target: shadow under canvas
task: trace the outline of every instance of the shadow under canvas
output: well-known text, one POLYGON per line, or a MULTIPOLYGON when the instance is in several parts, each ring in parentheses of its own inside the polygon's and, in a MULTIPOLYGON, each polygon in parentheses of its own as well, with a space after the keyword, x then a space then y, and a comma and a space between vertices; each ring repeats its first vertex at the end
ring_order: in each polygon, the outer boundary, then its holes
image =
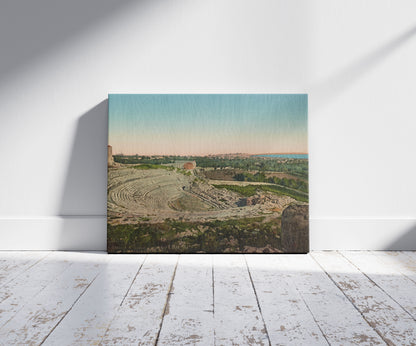
POLYGON ((79 250, 79 249, 106 250, 106 204, 107 168, 108 99, 105 99, 89 110, 79 118, 61 200, 58 215, 63 219, 57 246, 61 249, 79 250))

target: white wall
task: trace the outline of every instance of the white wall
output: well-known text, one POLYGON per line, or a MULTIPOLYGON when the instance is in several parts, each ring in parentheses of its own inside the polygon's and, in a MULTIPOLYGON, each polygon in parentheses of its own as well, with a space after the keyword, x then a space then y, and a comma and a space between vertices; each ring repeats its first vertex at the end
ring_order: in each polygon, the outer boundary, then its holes
POLYGON ((0 249, 105 249, 107 107, 106 98, 109 92, 165 93, 198 92, 309 92, 310 193, 311 243, 312 249, 416 249, 416 167, 414 159, 416 116, 416 2, 412 0, 321 0, 177 0, 173 1, 99 0, 2 0, 0 15, 0 179, 0 249))

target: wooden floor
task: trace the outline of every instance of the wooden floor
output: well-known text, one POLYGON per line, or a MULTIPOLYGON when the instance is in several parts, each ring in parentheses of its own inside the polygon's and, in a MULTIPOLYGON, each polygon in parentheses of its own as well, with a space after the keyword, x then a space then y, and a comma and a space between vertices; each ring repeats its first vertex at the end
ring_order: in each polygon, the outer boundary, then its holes
POLYGON ((308 255, 111 255, 100 253, 59 252, 0 252, 0 345, 30 344, 61 345, 131 344, 152 345, 194 345, 311 345, 386 344, 407 345, 416 344, 416 254, 412 252, 314 252, 308 255))

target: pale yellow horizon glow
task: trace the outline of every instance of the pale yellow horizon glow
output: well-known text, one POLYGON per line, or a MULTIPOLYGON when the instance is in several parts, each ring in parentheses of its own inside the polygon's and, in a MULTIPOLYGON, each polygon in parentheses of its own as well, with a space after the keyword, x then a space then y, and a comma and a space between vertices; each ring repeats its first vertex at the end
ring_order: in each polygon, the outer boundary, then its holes
POLYGON ((307 138, 303 135, 282 135, 277 138, 274 136, 264 136, 259 139, 257 134, 248 133, 244 135, 245 141, 241 141, 241 134, 224 137, 215 133, 202 137, 197 134, 178 133, 164 134, 155 133, 151 135, 141 136, 128 140, 123 136, 112 136, 111 143, 113 154, 156 156, 154 155, 199 156, 215 155, 235 153, 254 154, 298 153, 303 154, 307 154, 307 138))

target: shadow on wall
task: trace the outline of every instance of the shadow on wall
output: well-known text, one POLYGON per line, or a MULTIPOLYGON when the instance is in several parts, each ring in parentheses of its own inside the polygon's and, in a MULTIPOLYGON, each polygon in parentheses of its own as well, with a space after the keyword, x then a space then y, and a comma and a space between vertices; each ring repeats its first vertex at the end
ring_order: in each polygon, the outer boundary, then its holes
POLYGON ((412 26, 412 27, 368 54, 351 63, 322 82, 311 86, 310 92, 314 100, 314 111, 318 110, 323 106, 347 90, 350 86, 354 84, 363 76, 372 70, 416 35, 416 26, 412 26))
MULTIPOLYGON (((309 87, 309 104, 314 106, 309 111, 309 119, 312 120, 314 116, 318 116, 320 110, 340 95, 347 91, 350 87, 359 82, 360 78, 371 71, 405 44, 414 39, 416 35, 416 25, 413 25, 407 30, 396 36, 368 54, 350 63, 343 68, 337 71, 324 80, 309 87)), ((413 225, 395 240, 380 250, 416 250, 416 225, 413 225)), ((313 174, 311 170, 309 178, 313 180, 313 174)), ((313 204, 313 194, 310 194, 310 199, 313 204)))
POLYGON ((95 216, 102 216, 106 214, 107 159, 108 125, 108 100, 106 99, 98 104, 79 118, 77 128, 63 191, 60 207, 58 213, 61 216, 95 216))
POLYGON ((416 249, 416 224, 414 224, 414 225, 410 227, 404 232, 403 231, 403 235, 396 239, 390 244, 383 249, 386 250, 396 250, 411 251, 415 251, 416 249))
POLYGON ((62 217, 61 229, 55 247, 62 250, 106 250, 106 211, 107 169, 108 115, 108 99, 102 101, 79 118, 61 200, 58 215, 62 217))
POLYGON ((0 42, 2 42, 2 49, 0 69, 0 80, 20 69, 27 64, 33 64, 34 60, 40 59, 59 46, 65 46, 70 39, 83 34, 90 28, 115 16, 128 5, 138 1, 132 0, 115 1, 111 0, 90 0, 86 2, 81 0, 73 0, 69 1, 61 0, 44 0, 30 1, 16 0, 3 2, 0 14, 0 42))

